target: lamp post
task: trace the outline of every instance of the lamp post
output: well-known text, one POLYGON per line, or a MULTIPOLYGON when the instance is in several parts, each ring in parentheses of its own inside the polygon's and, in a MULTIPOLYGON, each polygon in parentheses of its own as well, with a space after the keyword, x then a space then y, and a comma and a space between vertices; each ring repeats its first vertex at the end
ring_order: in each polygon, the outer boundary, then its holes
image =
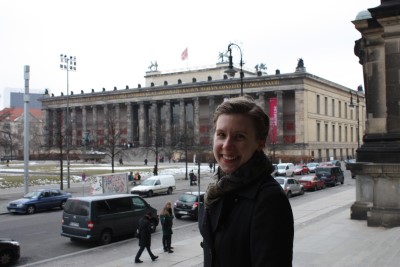
POLYGON ((357 148, 360 148, 360 129, 359 110, 359 97, 358 93, 356 93, 357 99, 357 105, 355 105, 353 101, 352 90, 350 90, 350 104, 349 106, 352 110, 355 106, 356 107, 357 125, 357 148))
POLYGON ((231 77, 234 77, 236 72, 238 72, 233 68, 232 57, 232 51, 231 47, 234 46, 238 48, 240 53, 240 74, 241 90, 241 94, 239 95, 243 96, 243 81, 244 75, 242 67, 243 67, 242 53, 241 49, 237 44, 231 43, 228 45, 229 59, 229 66, 228 70, 224 71, 231 77))
POLYGON ((65 133, 66 146, 67 152, 66 150, 67 168, 67 187, 70 188, 70 171, 69 150, 69 130, 70 126, 69 117, 69 71, 76 71, 76 57, 74 57, 61 54, 60 57, 61 62, 60 67, 61 70, 65 70, 67 74, 67 96, 66 101, 67 99, 66 116, 66 131, 65 129, 66 135, 65 133))

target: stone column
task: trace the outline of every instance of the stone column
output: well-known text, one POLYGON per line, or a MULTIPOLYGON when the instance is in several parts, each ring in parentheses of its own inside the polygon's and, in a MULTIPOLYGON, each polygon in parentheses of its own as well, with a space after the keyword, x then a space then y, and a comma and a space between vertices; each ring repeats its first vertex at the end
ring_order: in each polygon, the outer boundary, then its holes
POLYGON ((61 129, 59 127, 60 123, 59 125, 60 120, 59 116, 58 111, 57 109, 53 109, 52 112, 53 116, 52 117, 52 123, 53 133, 52 131, 53 137, 53 145, 57 147, 59 147, 60 137, 60 131, 61 129))
POLYGON ((117 146, 120 146, 121 144, 121 137, 122 139, 120 124, 120 108, 119 104, 115 104, 113 105, 115 112, 115 130, 118 135, 119 133, 119 138, 117 138, 116 143, 117 146))
POLYGON ((141 146, 145 146, 146 139, 145 136, 145 107, 143 102, 139 102, 139 116, 138 114, 139 122, 139 145, 141 146))
POLYGON ((133 116, 132 112, 132 103, 129 102, 125 103, 125 104, 127 108, 126 121, 127 132, 127 136, 126 138, 128 143, 133 143, 133 139, 132 130, 133 129, 132 124, 132 120, 133 116))
POLYGON ((215 109, 216 109, 215 104, 215 100, 214 96, 210 96, 208 97, 209 101, 209 144, 213 145, 214 131, 214 123, 213 121, 215 109))
POLYGON ((105 104, 103 106, 103 136, 104 144, 108 146, 109 140, 113 139, 113 136, 111 136, 115 133, 110 132, 110 124, 109 115, 108 106, 109 105, 105 104))
POLYGON ((194 123, 194 131, 193 129, 194 137, 194 143, 195 145, 199 145, 200 143, 200 121, 199 123, 200 113, 199 98, 197 97, 193 99, 194 101, 194 106, 193 104, 194 111, 193 109, 194 123))
POLYGON ((45 147, 49 147, 53 144, 51 143, 50 130, 50 110, 48 109, 44 109, 44 128, 42 142, 43 143, 45 147))
POLYGON ((152 102, 151 111, 151 130, 152 128, 151 135, 152 135, 151 138, 152 140, 151 145, 157 146, 155 145, 157 144, 158 146, 158 136, 159 134, 158 129, 159 121, 158 123, 159 118, 158 113, 158 109, 157 102, 152 102))
POLYGON ((261 93, 258 93, 258 102, 257 104, 261 107, 263 111, 267 113, 266 110, 265 98, 265 94, 263 92, 259 92, 261 93))
POLYGON ((77 126, 76 111, 76 107, 72 107, 71 114, 71 123, 72 133, 71 131, 72 137, 72 146, 77 146, 77 126))
MULTIPOLYGON (((296 143, 308 143, 308 140, 306 140, 307 135, 308 135, 305 130, 305 122, 307 121, 306 116, 306 110, 304 106, 304 90, 295 90, 295 123, 295 137, 296 143)), ((303 150, 305 149, 301 150, 302 154, 303 157, 305 150, 303 150)))
POLYGON ((83 139, 88 130, 87 129, 87 110, 86 106, 82 106, 82 141, 83 143, 83 139))
POLYGON ((347 168, 356 176, 356 200, 351 209, 351 219, 367 219, 368 226, 378 226, 391 227, 400 226, 400 196, 399 192, 400 184, 400 96, 399 72, 400 64, 400 23, 397 12, 400 8, 400 1, 382 1, 380 6, 368 9, 369 14, 358 16, 354 22, 356 29, 361 32, 362 38, 356 41, 354 51, 363 67, 366 104, 366 126, 363 145, 357 151, 357 163, 347 164, 347 168))
POLYGON ((166 146, 171 146, 172 141, 171 140, 171 131, 172 117, 171 106, 171 102, 170 100, 166 100, 165 103, 166 116, 165 129, 165 138, 166 146))
POLYGON ((92 107, 93 117, 93 124, 92 122, 93 127, 92 132, 93 130, 93 142, 96 147, 98 144, 98 129, 97 112, 97 106, 93 105, 92 107))
POLYGON ((62 141, 65 146, 67 146, 67 142, 69 145, 70 141, 71 137, 70 138, 69 127, 70 127, 69 122, 70 118, 67 109, 63 109, 62 114, 63 112, 63 116, 62 133, 63 137, 64 137, 62 141))
POLYGON ((179 104, 179 135, 182 136, 186 133, 185 129, 186 125, 186 120, 185 113, 186 115, 185 108, 185 104, 184 99, 180 99, 179 104))

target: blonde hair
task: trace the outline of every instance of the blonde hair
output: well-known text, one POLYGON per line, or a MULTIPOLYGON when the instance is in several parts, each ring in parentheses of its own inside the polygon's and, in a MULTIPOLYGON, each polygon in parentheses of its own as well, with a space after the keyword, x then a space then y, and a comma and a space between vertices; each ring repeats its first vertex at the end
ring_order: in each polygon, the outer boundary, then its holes
POLYGON ((170 211, 169 208, 172 208, 172 203, 170 201, 166 202, 166 203, 162 209, 160 213, 160 215, 173 215, 169 213, 171 212, 170 211), (169 205, 170 207, 168 207, 169 205))

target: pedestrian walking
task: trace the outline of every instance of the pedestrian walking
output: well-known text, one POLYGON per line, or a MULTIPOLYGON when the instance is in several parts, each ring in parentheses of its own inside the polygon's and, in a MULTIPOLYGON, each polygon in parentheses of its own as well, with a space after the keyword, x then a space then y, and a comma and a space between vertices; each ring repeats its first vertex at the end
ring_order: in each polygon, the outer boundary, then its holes
POLYGON ((147 157, 144 161, 144 165, 147 165, 148 162, 147 157))
POLYGON ((191 170, 189 174, 190 186, 196 185, 195 180, 196 180, 195 177, 193 170, 191 170))
POLYGON ((153 172, 154 176, 157 176, 158 174, 158 169, 157 165, 154 165, 153 172))
POLYGON ((273 168, 264 151, 269 129, 269 119, 263 110, 247 95, 227 100, 218 106, 214 114, 214 127, 213 154, 219 166, 213 177, 214 182, 209 184, 206 194, 204 204, 200 209, 199 220, 199 226, 200 232, 203 237, 204 267, 219 266, 239 267, 248 266, 276 266, 285 267, 292 266, 293 250, 294 226, 292 210, 289 202, 281 187, 271 175, 273 168))
POLYGON ((163 232, 162 242, 164 250, 164 252, 173 253, 173 251, 171 245, 171 241, 173 232, 172 229, 173 221, 174 217, 172 213, 172 204, 171 202, 167 202, 164 206, 160 213, 160 220, 162 227, 162 234, 163 232))
POLYGON ((143 261, 139 259, 141 255, 145 248, 146 248, 153 262, 154 261, 159 257, 153 254, 150 248, 151 246, 151 225, 150 221, 151 217, 151 213, 149 211, 139 222, 139 231, 138 235, 139 239, 139 246, 140 246, 139 250, 136 255, 135 259, 135 263, 142 263, 143 261))

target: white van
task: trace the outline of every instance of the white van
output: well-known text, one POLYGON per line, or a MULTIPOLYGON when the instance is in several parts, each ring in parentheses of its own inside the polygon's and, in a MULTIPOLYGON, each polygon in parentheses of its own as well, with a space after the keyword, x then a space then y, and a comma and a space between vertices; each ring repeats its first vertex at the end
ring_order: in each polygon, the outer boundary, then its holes
POLYGON ((153 196, 155 194, 159 194, 163 193, 170 194, 176 189, 175 179, 173 175, 157 175, 159 176, 154 176, 150 177, 142 182, 141 185, 135 186, 131 189, 131 194, 145 195, 149 197, 153 196))
POLYGON ((277 176, 289 176, 293 177, 294 175, 294 164, 292 163, 281 163, 277 165, 277 170, 275 174, 277 176))

